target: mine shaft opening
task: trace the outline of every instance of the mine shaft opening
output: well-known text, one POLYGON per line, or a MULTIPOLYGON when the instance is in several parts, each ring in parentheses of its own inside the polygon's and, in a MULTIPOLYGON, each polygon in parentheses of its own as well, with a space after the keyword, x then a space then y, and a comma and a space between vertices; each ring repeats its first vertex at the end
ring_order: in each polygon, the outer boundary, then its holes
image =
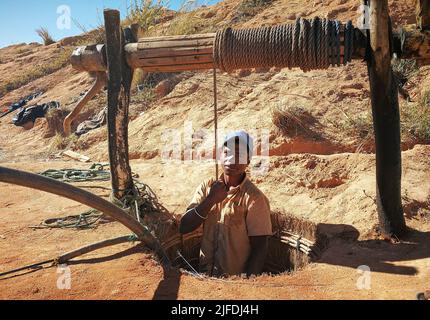
MULTIPOLYGON (((263 273, 273 275, 277 275, 294 272, 300 270, 309 264, 318 260, 327 246, 327 240, 325 236, 319 233, 316 225, 308 221, 289 215, 278 213, 272 213, 272 220, 274 232, 269 238, 269 248, 263 273)), ((199 267, 199 263, 200 247, 203 236, 201 233, 193 233, 182 238, 182 241, 178 241, 173 245, 169 246, 166 252, 174 267, 185 270, 193 274, 200 272, 199 267)))

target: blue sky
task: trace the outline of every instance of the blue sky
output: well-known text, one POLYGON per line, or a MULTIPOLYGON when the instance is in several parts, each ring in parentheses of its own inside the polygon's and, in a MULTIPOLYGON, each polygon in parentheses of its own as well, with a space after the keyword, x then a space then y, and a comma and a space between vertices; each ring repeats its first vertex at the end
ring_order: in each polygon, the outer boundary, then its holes
MULTIPOLYGON (((0 48, 13 44, 25 42, 39 42, 41 41, 35 31, 38 27, 43 27, 47 28, 55 40, 74 35, 80 34, 81 30, 72 22, 69 29, 64 15, 68 12, 63 10, 66 5, 70 10, 72 20, 76 20, 89 30, 103 23, 103 8, 112 8, 121 10, 121 18, 125 17, 127 5, 134 2, 134 0, 41 0, 37 1, 33 0, 0 0, 0 48), (60 29, 57 22, 59 22, 60 29), (59 13, 56 12, 60 9, 59 13)), ((180 7, 184 0, 169 0, 169 7, 176 10, 180 7)), ((202 4, 205 3, 209 5, 218 2, 218 0, 204 0, 198 2, 202 4)))

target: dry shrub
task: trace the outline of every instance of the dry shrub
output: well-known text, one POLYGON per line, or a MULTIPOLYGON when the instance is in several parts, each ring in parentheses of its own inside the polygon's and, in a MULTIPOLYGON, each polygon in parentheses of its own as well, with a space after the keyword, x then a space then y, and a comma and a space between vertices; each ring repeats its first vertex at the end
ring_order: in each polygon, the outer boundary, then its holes
POLYGON ((343 129, 347 132, 364 139, 368 138, 369 136, 373 136, 373 121, 371 111, 358 113, 353 116, 348 116, 346 112, 345 111, 341 112, 345 115, 346 120, 343 124, 343 129))
POLYGON ((38 28, 40 29, 36 29, 36 33, 41 37, 45 46, 50 45, 54 43, 56 43, 55 42, 47 29, 43 27, 38 28))
POLYGON ((45 118, 47 122, 48 126, 48 131, 45 135, 46 139, 54 136, 58 134, 62 134, 64 133, 63 128, 63 122, 67 114, 67 112, 63 110, 59 109, 51 109, 45 114, 45 118))
POLYGON ((70 136, 66 137, 62 134, 61 133, 57 133, 53 139, 52 143, 51 144, 50 149, 52 152, 60 150, 64 150, 68 148, 77 142, 78 138, 75 134, 71 134, 70 136))
POLYGON ((393 72, 396 78, 399 82, 400 86, 403 86, 407 80, 417 73, 419 69, 417 65, 416 60, 412 59, 393 59, 392 66, 393 72))
POLYGON ((315 119, 307 110, 302 107, 298 106, 277 106, 271 109, 272 117, 272 121, 281 134, 288 136, 295 136, 305 134, 309 132, 309 126, 315 123, 315 119))
POLYGON ((261 12, 262 8, 263 8, 270 4, 274 0, 243 0, 239 6, 237 7, 235 17, 240 20, 245 20, 255 15, 259 12, 261 12))
POLYGON ((161 0, 154 1, 150 0, 133 0, 128 9, 127 18, 126 20, 128 24, 137 23, 145 32, 151 30, 154 26, 160 22, 167 11, 165 7, 165 1, 161 0))
POLYGON ((166 31, 166 35, 186 35, 195 34, 199 32, 202 28, 202 22, 200 18, 196 16, 193 12, 181 14, 174 18, 166 31))
POLYGON ((402 131, 403 135, 411 135, 416 138, 426 143, 430 143, 430 90, 426 90, 421 96, 420 100, 417 102, 404 105, 401 109, 401 119, 402 131))

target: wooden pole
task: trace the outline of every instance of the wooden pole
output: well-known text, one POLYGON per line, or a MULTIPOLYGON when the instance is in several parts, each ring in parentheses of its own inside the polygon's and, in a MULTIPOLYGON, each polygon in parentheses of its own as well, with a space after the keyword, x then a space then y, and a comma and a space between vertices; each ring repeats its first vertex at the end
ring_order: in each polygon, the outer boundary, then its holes
POLYGON ((9 183, 39 190, 50 193, 73 200, 98 210, 111 217, 125 226, 137 235, 141 239, 147 239, 149 234, 146 229, 124 211, 113 204, 91 193, 68 184, 52 179, 43 176, 3 167, 0 167, 0 182, 9 183))
POLYGON ((391 65, 390 39, 388 4, 388 0, 371 0, 370 5, 370 56, 368 60, 368 68, 370 83, 373 120, 375 133, 376 155, 376 185, 377 207, 381 231, 385 236, 390 237, 394 235, 400 236, 406 229, 401 200, 401 160, 400 137, 400 122, 398 96, 398 88, 393 77, 391 65))
POLYGON ((430 28, 430 0, 416 0, 416 19, 418 28, 422 30, 429 30, 430 28))
POLYGON ((118 10, 105 9, 104 13, 106 37, 106 50, 108 73, 108 105, 107 118, 109 149, 109 154, 113 197, 117 199, 123 199, 127 192, 133 188, 133 183, 131 169, 129 164, 128 131, 128 112, 130 97, 130 90, 133 72, 133 70, 125 63, 124 46, 126 44, 120 24, 120 14, 118 10))

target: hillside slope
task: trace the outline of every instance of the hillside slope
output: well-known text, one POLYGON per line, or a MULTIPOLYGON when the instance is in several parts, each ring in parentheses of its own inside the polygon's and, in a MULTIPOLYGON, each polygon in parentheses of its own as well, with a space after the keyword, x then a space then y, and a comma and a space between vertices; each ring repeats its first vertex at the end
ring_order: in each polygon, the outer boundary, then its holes
MULTIPOLYGON (((410 96, 411 102, 401 97, 403 151, 402 196, 407 224, 413 231, 406 241, 396 245, 377 241, 374 231, 378 221, 375 200, 375 161, 367 68, 365 62, 355 60, 348 66, 304 73, 300 69, 239 70, 231 74, 218 72, 219 127, 226 130, 244 129, 254 133, 259 151, 262 137, 270 140, 268 172, 263 175, 251 174, 252 179, 270 199, 272 209, 301 217, 323 225, 332 243, 320 261, 291 276, 285 275, 275 278, 264 277, 244 283, 201 282, 189 276, 173 275, 164 287, 166 296, 173 294, 180 298, 322 298, 331 299, 388 298, 413 299, 416 291, 430 282, 430 253, 426 244, 429 240, 430 218, 430 144, 413 134, 408 119, 410 112, 429 93, 430 67, 424 66, 411 73, 404 87, 410 96), (273 123, 272 110, 297 110, 306 116, 302 123, 306 130, 282 132, 273 123), (357 265, 368 264, 375 273, 375 287, 370 291, 361 291, 355 288, 357 265), (293 287, 300 282, 305 288, 293 287), (346 279, 341 285, 337 279, 346 279)), ((175 161, 166 159, 171 130, 175 130, 183 142, 191 125, 195 152, 213 149, 213 84, 212 71, 202 72, 187 72, 177 75, 158 74, 155 88, 148 94, 134 91, 130 107, 129 137, 131 165, 142 181, 150 185, 170 212, 180 214, 184 211, 193 192, 201 180, 214 175, 214 164, 210 161, 175 161)), ((125 231, 119 224, 103 224, 96 230, 79 231, 79 237, 71 230, 31 232, 27 227, 46 218, 80 212, 85 208, 69 201, 58 201, 54 196, 2 184, 3 195, 0 199, 0 247, 2 268, 9 269, 27 263, 32 252, 42 259, 125 231), (16 243, 25 244, 19 253, 15 249, 16 243), (15 215, 20 219, 11 221, 10 217, 15 215)), ((91 256, 100 264, 79 264, 74 267, 77 273, 76 286, 71 292, 61 293, 44 281, 55 277, 54 273, 44 272, 42 281, 35 275, 27 275, 19 286, 13 280, 1 281, 0 297, 37 298, 153 298, 162 284, 162 270, 143 253, 137 253, 125 244, 122 249, 134 255, 104 260, 96 254, 91 256), (139 282, 133 282, 133 272, 144 272, 147 276, 139 282)), ((12 114, 0 120, 0 164, 36 173, 51 168, 74 167, 84 168, 88 165, 59 158, 58 153, 66 148, 90 156, 92 162, 108 161, 107 130, 105 126, 77 138, 65 138, 52 132, 45 119, 38 119, 33 129, 28 131, 10 124, 12 114)), ((254 27, 293 22, 298 16, 309 18, 316 16, 355 22, 359 15, 357 10, 361 1, 355 0, 312 1, 294 0, 275 0, 269 5, 258 9, 255 15, 244 18, 240 13, 241 0, 227 0, 213 6, 201 8, 178 18, 193 22, 197 32, 211 32, 227 26, 254 27)), ((46 93, 34 102, 59 101, 65 110, 71 110, 82 93, 89 89, 94 80, 87 73, 79 73, 67 65, 14 89, 0 97, 1 110, 31 92, 42 90, 46 93)), ((23 78, 26 74, 35 72, 34 67, 48 65, 60 66, 65 52, 69 52, 75 45, 63 46, 58 43, 45 47, 37 44, 19 45, 0 49, 0 83, 23 78)), ((414 0, 398 1, 390 0, 390 11, 394 26, 414 22, 414 0)), ((106 91, 90 102, 81 116, 81 121, 99 112, 106 105, 106 91)), ((156 26, 150 35, 166 34, 178 20, 170 18, 156 26)), ((256 157, 251 164, 251 173, 256 172, 267 159, 256 157)), ((100 254, 117 255, 114 247, 100 254)))

